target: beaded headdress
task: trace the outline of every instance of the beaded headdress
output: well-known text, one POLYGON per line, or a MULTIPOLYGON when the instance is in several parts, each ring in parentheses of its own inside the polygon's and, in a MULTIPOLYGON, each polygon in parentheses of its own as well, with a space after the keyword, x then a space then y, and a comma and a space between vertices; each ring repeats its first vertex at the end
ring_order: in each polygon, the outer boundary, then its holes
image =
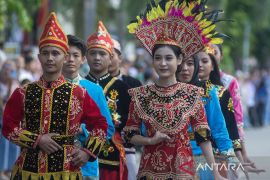
POLYGON ((58 22, 56 15, 54 12, 52 12, 49 17, 47 21, 39 42, 39 49, 44 48, 42 47, 47 46, 49 45, 58 47, 64 51, 66 54, 68 50, 68 41, 67 37, 64 32, 61 26, 58 22))
POLYGON ((210 44, 219 44, 223 42, 221 38, 223 35, 215 31, 216 27, 215 23, 218 22, 217 17, 220 11, 206 11, 205 5, 207 0, 163 0, 158 3, 154 2, 149 3, 146 11, 142 15, 138 16, 136 21, 128 25, 129 32, 135 35, 151 55, 154 46, 158 44, 166 44, 179 46, 185 58, 189 57, 203 49, 210 44))
POLYGON ((88 49, 95 48, 101 48, 106 50, 110 53, 108 54, 112 54, 113 47, 113 43, 110 35, 107 30, 102 21, 99 21, 98 24, 96 32, 89 36, 87 40, 87 47, 88 49))

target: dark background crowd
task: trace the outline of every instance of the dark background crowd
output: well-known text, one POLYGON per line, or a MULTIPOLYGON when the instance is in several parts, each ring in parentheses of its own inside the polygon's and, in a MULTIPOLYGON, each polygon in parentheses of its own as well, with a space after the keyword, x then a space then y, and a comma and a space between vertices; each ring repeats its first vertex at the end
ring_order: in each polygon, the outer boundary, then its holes
MULTIPOLYGON (((37 56, 38 52, 37 43, 42 29, 47 16, 50 11, 56 11, 59 15, 61 23, 68 34, 74 34, 86 40, 86 37, 93 32, 96 25, 97 20, 103 20, 109 28, 110 33, 114 35, 122 44, 124 51, 124 60, 121 65, 122 73, 127 74, 138 79, 144 84, 152 83, 156 77, 156 75, 152 67, 152 60, 150 55, 128 35, 126 27, 131 17, 135 17, 136 13, 143 10, 146 2, 141 0, 136 1, 128 0, 80 0, 76 1, 70 0, 60 0, 56 1, 44 0, 23 0, 19 1, 13 0, 0 0, 1 7, 0 10, 0 131, 2 124, 2 117, 3 109, 7 100, 16 87, 38 80, 42 72, 37 56)), ((240 86, 242 103, 243 104, 245 128, 258 128, 270 125, 270 58, 269 54, 270 50, 270 12, 266 9, 270 7, 270 0, 262 0, 258 2, 250 0, 223 0, 219 1, 209 0, 209 4, 224 9, 223 19, 232 20, 219 27, 220 31, 231 36, 225 40, 224 49, 224 58, 221 63, 222 69, 238 78, 240 86)), ((9 142, 0 133, 0 170, 1 174, 0 179, 5 179, 9 173, 19 151, 19 148, 9 142)), ((85 64, 81 69, 81 75, 84 76, 88 73, 89 67, 85 64)))

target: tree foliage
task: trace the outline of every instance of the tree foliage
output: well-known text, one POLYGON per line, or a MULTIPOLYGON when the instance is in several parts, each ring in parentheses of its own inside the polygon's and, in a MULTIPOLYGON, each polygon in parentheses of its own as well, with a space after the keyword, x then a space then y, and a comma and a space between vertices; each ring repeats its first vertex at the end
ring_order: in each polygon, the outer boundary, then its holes
POLYGON ((232 40, 225 40, 225 46, 227 46, 230 53, 228 55, 232 57, 234 64, 237 69, 241 69, 243 64, 242 65, 243 53, 243 46, 244 38, 249 38, 248 41, 250 46, 249 52, 249 56, 255 56, 258 60, 260 64, 265 64, 268 56, 267 49, 269 53, 270 48, 270 44, 266 42, 270 42, 270 35, 266 33, 269 32, 270 22, 270 13, 269 9, 270 5, 270 0, 262 0, 258 1, 250 0, 223 0, 221 1, 209 0, 209 3, 214 6, 224 10, 223 19, 231 19, 235 22, 223 22, 218 25, 221 31, 230 36, 232 40), (250 31, 249 37, 244 37, 245 27, 246 29, 246 24, 249 24, 251 28, 251 33, 250 31))
POLYGON ((31 31, 31 30, 33 23, 33 19, 32 21, 33 14, 39 6, 40 0, 0 0, 0 30, 2 30, 9 25, 9 23, 11 20, 12 15, 15 14, 17 15, 19 24, 24 30, 31 31))
MULTIPOLYGON (((227 52, 225 56, 226 62, 230 64, 226 67, 231 67, 235 66, 238 69, 242 67, 243 49, 244 33, 246 24, 250 24, 251 30, 248 40, 250 43, 249 55, 257 57, 261 64, 266 64, 270 50, 270 38, 269 34, 270 30, 270 12, 268 9, 270 6, 270 0, 264 0, 257 1, 251 0, 209 0, 208 6, 224 10, 223 19, 233 19, 235 22, 222 22, 217 25, 220 31, 230 36, 232 40, 225 40, 224 46, 227 52)), ((127 33, 126 25, 145 9, 147 3, 151 0, 121 0, 120 6, 117 10, 111 5, 110 0, 96 0, 96 22, 101 19, 108 26, 112 33, 119 34, 121 38, 126 39, 132 38, 127 33)), ((10 19, 12 14, 17 14, 19 25, 26 30, 31 31, 33 20, 33 16, 39 6, 41 0, 0 0, 0 30, 9 26, 10 19)), ((84 2, 87 0, 51 0, 50 9, 62 14, 66 17, 66 19, 72 22, 74 26, 76 35, 83 37, 84 31, 84 2)))

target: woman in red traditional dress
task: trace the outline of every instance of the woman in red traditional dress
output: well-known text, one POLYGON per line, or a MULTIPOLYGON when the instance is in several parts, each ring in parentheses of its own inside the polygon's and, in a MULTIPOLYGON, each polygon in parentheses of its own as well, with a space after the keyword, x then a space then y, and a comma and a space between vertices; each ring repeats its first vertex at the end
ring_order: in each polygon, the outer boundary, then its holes
MULTIPOLYGON (((137 17, 138 22, 130 24, 128 27, 131 33, 135 33, 136 37, 140 40, 145 48, 149 51, 153 58, 153 66, 159 77, 155 83, 137 88, 129 90, 131 97, 131 101, 128 121, 124 130, 125 132, 126 141, 136 145, 144 145, 144 150, 142 156, 138 175, 138 179, 195 179, 195 171, 191 147, 187 130, 189 123, 191 123, 193 127, 195 138, 202 149, 207 160, 208 164, 214 165, 215 163, 213 156, 211 144, 209 140, 210 134, 200 94, 201 89, 192 85, 177 82, 175 75, 177 66, 181 64, 182 60, 187 58, 204 48, 207 42, 219 40, 211 37, 210 31, 213 33, 214 28, 208 29, 210 22, 202 18, 204 13, 201 9, 205 5, 203 1, 186 3, 186 1, 181 2, 175 1, 162 1, 158 4, 151 4, 151 9, 147 11, 145 17, 137 17), (142 123, 146 126, 147 137, 140 136, 140 128, 142 123)), ((213 172, 216 179, 223 179, 219 174, 215 165, 213 166, 213 172)))

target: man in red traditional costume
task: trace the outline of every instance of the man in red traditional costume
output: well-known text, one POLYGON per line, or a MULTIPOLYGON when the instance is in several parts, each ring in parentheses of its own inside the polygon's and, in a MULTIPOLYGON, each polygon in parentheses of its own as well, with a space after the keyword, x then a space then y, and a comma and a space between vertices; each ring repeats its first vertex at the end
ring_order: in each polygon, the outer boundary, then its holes
POLYGON ((14 166, 11 179, 20 179, 27 180, 32 179, 55 180, 66 179, 73 180, 82 179, 80 167, 88 161, 92 161, 96 159, 105 141, 107 130, 107 124, 105 119, 101 114, 97 106, 84 89, 74 84, 68 83, 61 74, 64 61, 67 59, 68 41, 66 36, 58 22, 55 13, 51 13, 39 42, 39 59, 43 70, 43 74, 39 81, 29 84, 21 88, 17 88, 11 96, 6 105, 3 117, 3 135, 9 140, 22 147, 22 151, 14 166), (85 123, 90 134, 85 144, 79 146, 76 142, 81 123, 85 123))

